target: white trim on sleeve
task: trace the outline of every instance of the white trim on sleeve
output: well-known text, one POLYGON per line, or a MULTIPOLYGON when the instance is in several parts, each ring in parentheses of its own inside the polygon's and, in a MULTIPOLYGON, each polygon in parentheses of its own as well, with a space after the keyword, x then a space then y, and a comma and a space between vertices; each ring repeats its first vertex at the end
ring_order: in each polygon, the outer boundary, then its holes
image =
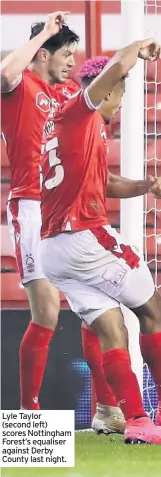
POLYGON ((84 97, 86 104, 90 110, 99 110, 100 107, 103 101, 103 99, 100 104, 96 106, 95 104, 94 106, 89 96, 88 91, 88 86, 84 91, 84 97))

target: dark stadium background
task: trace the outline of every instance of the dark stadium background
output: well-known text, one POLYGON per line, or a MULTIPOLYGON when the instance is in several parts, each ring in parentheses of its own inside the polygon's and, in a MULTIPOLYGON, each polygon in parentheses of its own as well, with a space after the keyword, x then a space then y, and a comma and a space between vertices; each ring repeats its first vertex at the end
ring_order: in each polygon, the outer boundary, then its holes
MULTIPOLYGON (((78 429, 90 427, 91 417, 91 391, 90 372, 82 357, 80 326, 80 321, 75 314, 68 310, 63 310, 60 314, 58 326, 54 337, 51 343, 48 362, 40 395, 40 400, 41 408, 50 410, 75 409, 76 427, 78 429)), ((1 376, 1 407, 3 410, 7 409, 15 410, 19 409, 19 382, 18 363, 19 357, 18 352, 20 342, 30 318, 30 314, 28 310, 2 310, 1 331, 2 335, 1 352, 1 367, 2 371, 1 376)))

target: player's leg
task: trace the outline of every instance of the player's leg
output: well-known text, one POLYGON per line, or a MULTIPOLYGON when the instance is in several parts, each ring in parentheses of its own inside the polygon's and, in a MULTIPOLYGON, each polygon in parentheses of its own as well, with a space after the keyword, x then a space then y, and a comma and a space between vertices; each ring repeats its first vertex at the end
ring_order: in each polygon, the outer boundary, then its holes
POLYGON ((126 277, 124 279, 120 290, 119 299, 122 303, 133 310, 133 311, 139 319, 140 325, 140 342, 141 352, 144 360, 148 365, 155 383, 158 396, 158 409, 156 422, 161 426, 161 296, 155 291, 152 276, 145 262, 141 258, 139 267, 133 270, 129 270, 126 277))
POLYGON ((103 311, 105 303, 105 298, 104 293, 95 290, 93 287, 87 285, 85 289, 81 282, 77 283, 72 279, 70 285, 68 279, 67 284, 63 281, 61 288, 67 298, 72 309, 84 319, 92 328, 99 338, 101 344, 103 368, 106 380, 111 387, 121 408, 127 422, 125 432, 125 442, 129 443, 134 442, 143 442, 161 444, 161 432, 152 422, 145 412, 144 409, 139 387, 136 376, 132 371, 130 357, 128 350, 127 333, 124 322, 124 318, 121 311, 117 303, 109 297, 107 297, 106 305, 107 311, 103 311), (101 311, 101 306, 99 307, 99 303, 102 304, 102 313, 96 318, 101 311), (82 303, 83 293, 87 296, 82 303), (78 289, 79 291, 79 300, 75 298, 76 294, 78 298, 78 289), (96 298, 94 301, 94 295, 96 298))
POLYGON ((83 323, 81 329, 83 354, 84 358, 88 365, 90 369, 95 391, 96 401, 96 411, 93 417, 92 422, 92 428, 98 433, 109 433, 110 420, 111 424, 110 430, 114 432, 123 433, 125 429, 125 422, 120 408, 118 407, 117 402, 112 390, 106 380, 103 369, 102 356, 102 352, 100 342, 98 336, 93 332, 92 328, 83 323))
MULTIPOLYGON (((137 254, 128 245, 121 248, 115 237, 109 239, 109 234, 107 230, 107 243, 100 243, 91 231, 72 234, 63 234, 50 240, 50 245, 48 239, 44 240, 42 246, 42 260, 45 273, 66 296, 72 309, 84 319, 92 327, 99 337, 101 343, 103 355, 103 365, 106 378, 112 389, 127 421, 125 433, 125 441, 131 442, 140 441, 161 444, 161 431, 145 414, 136 375, 132 372, 129 354, 127 350, 126 336, 122 314, 118 306, 118 301, 123 303, 130 308, 132 304, 137 307, 138 302, 134 304, 133 285, 128 283, 135 275, 139 261, 137 254), (115 305, 109 307, 109 298, 115 305), (46 255, 47 251, 49 256, 46 265, 46 255), (100 304, 94 300, 94 295, 100 304), (127 288, 129 293, 124 294, 127 288), (118 298, 122 293, 122 299, 118 298), (84 293, 84 286, 87 292, 84 293)), ((138 299, 146 293, 146 297, 151 291, 151 281, 146 283, 147 287, 142 289, 139 279, 134 291, 138 299)))
MULTIPOLYGON (((125 244, 120 235, 114 229, 110 230, 107 226, 102 233, 96 234, 99 242, 108 250, 109 236, 117 243, 111 242, 113 249, 113 254, 118 258, 117 262, 113 264, 113 270, 108 266, 104 274, 105 282, 109 279, 110 283, 107 289, 111 296, 118 299, 121 303, 134 310, 139 319, 141 328, 140 342, 142 355, 145 361, 149 366, 156 386, 159 404, 156 423, 161 424, 161 297, 156 291, 154 294, 154 284, 149 270, 147 266, 136 250, 125 244), (112 290, 111 284, 116 285, 112 290), (106 230, 108 236, 106 238, 106 230), (124 264, 122 258, 124 258, 124 264)), ((104 281, 100 286, 104 289, 106 288, 104 281)))
POLYGON ((148 417, 144 410, 139 387, 136 376, 132 371, 130 357, 127 347, 127 334, 124 323, 124 319, 120 308, 117 303, 109 297, 105 296, 103 292, 96 290, 91 286, 85 285, 80 282, 76 283, 75 280, 62 281, 61 289, 66 296, 69 303, 73 311, 83 318, 92 328, 99 338, 102 350, 102 363, 106 381, 111 387, 121 408, 126 420, 125 436, 125 442, 139 442, 157 443, 161 444, 161 433, 148 417), (106 302, 106 310, 103 309, 106 302))
POLYGON ((63 280, 61 287, 70 305, 71 309, 86 321, 87 324, 90 325, 99 338, 101 344, 102 354, 102 362, 103 370, 105 375, 106 381, 111 387, 121 408, 126 420, 142 416, 146 416, 143 406, 139 388, 136 377, 131 368, 130 358, 128 350, 127 331, 124 322, 124 318, 118 303, 98 290, 93 287, 81 283, 74 280, 63 280))
MULTIPOLYGON (((65 242, 62 249, 62 243, 59 244, 57 238, 47 239, 42 242, 42 263, 44 272, 56 285, 65 295, 72 310, 80 316, 94 331, 98 336, 100 340, 102 349, 102 361, 106 380, 110 385, 123 412, 126 420, 135 422, 144 419, 153 426, 150 419, 146 417, 138 384, 135 374, 132 372, 129 353, 127 349, 128 345, 127 340, 127 333, 125 329, 124 319, 121 311, 118 302, 109 297, 103 292, 78 280, 69 278, 70 272, 66 267, 67 248, 68 236, 63 237, 59 237, 61 242, 65 242), (48 254, 48 260, 45 259, 48 254)), ((134 436, 138 441, 140 434, 135 430, 134 436)), ((159 439, 153 431, 153 438, 159 439)), ((147 435, 145 431, 144 442, 147 435)), ((71 235, 68 241, 72 241, 71 235)))
MULTIPOLYGON (((114 253, 117 257, 120 264, 120 276, 116 267, 116 271, 111 277, 106 272, 106 277, 117 284, 117 289, 110 290, 110 295, 118 299, 122 303, 133 310, 139 318, 141 330, 140 339, 141 350, 143 358, 148 365, 153 377, 156 386, 158 397, 158 404, 157 423, 161 425, 161 297, 154 289, 154 284, 149 270, 142 257, 139 257, 139 262, 137 263, 138 252, 125 245, 122 246, 123 241, 120 235, 116 231, 112 231, 116 240, 118 247, 116 247, 114 253), (122 257, 122 249, 125 262, 123 266, 121 255, 122 257), (121 254, 119 248, 121 245, 121 254)), ((106 242, 106 236, 104 236, 105 240, 106 242)))
MULTIPOLYGON (((152 297, 143 305, 133 310, 139 319, 140 325, 140 343, 141 351, 144 361, 147 363, 152 376, 155 383, 158 397, 158 411, 156 417, 156 423, 161 426, 161 297, 156 290, 152 297)), ((143 281, 146 283, 146 280, 143 281)))
POLYGON ((93 328, 98 335, 102 344, 103 354, 103 366, 106 378, 110 384, 118 400, 121 396, 119 403, 127 421, 125 433, 125 442, 130 443, 144 442, 157 444, 161 444, 161 433, 159 430, 146 415, 143 408, 143 405, 137 380, 135 375, 132 371, 129 354, 125 347, 123 349, 123 333, 121 338, 121 332, 119 335, 119 340, 117 341, 118 334, 115 339, 117 348, 114 348, 114 340, 112 339, 109 346, 109 336, 114 337, 116 328, 114 326, 114 333, 112 324, 117 318, 117 329, 121 329, 121 320, 118 314, 116 319, 116 310, 113 310, 107 313, 110 314, 110 320, 106 313, 101 316, 92 323, 93 328), (112 313, 114 312, 113 321, 112 318, 112 313), (112 345, 111 349, 108 348, 112 345))
MULTIPOLYGON (((58 289, 64 288, 63 289, 70 307, 78 316, 83 317, 83 322, 87 323, 88 329, 91 321, 107 308, 107 297, 103 293, 99 292, 92 288, 78 282, 69 280, 65 278, 68 276, 68 270, 65 266, 65 274, 58 284, 58 289), (88 320, 86 320, 86 312, 89 316, 88 320), (84 312, 82 316, 82 308, 84 312)), ((45 274, 51 280, 49 281, 57 282, 57 277, 54 272, 56 271, 59 260, 59 253, 56 252, 55 259, 53 252, 54 250, 52 245, 55 240, 50 239, 50 241, 47 239, 42 241, 41 246, 41 256, 43 269, 45 274), (53 263, 55 263, 54 270, 53 269, 53 263)), ((125 423, 123 415, 120 410, 114 406, 108 406, 108 409, 101 425, 101 429, 104 433, 124 431, 125 423)), ((103 387, 109 390, 103 371, 102 364, 99 360, 99 365, 98 372, 101 371, 101 376, 99 380, 99 383, 104 380, 103 387)), ((98 360, 102 359, 102 353, 99 346, 99 352, 98 349, 98 339, 93 331, 91 336, 96 337, 96 341, 98 354, 98 360)), ((112 307, 118 306, 118 304, 109 299, 112 307)), ((88 356, 85 357, 90 365, 89 348, 88 351, 88 356)), ((65 257, 62 263, 60 261, 60 269, 63 262, 65 265, 65 257)), ((109 404, 113 404, 112 400, 109 404)), ((85 339, 88 339, 87 334, 85 339)), ((64 252, 65 254, 65 248, 63 248, 64 252)), ((98 427, 96 430, 100 430, 98 427)), ((98 380, 97 385, 98 387, 98 380)))
POLYGON ((32 281, 26 284, 25 288, 28 296, 31 312, 32 321, 30 322, 21 342, 19 351, 20 363, 20 385, 21 407, 25 409, 39 409, 39 403, 38 399, 41 386, 47 361, 50 342, 57 324, 59 309, 59 292, 46 280, 48 279, 41 279, 32 281))
POLYGON ((8 205, 7 209, 8 221, 11 237, 15 243, 15 249, 18 266, 22 281, 26 289, 30 305, 32 321, 30 322, 21 342, 19 351, 20 361, 20 393, 21 407, 27 409, 39 409, 39 405, 38 398, 46 364, 48 353, 48 347, 57 323, 59 308, 59 293, 48 281, 44 276, 41 268, 40 251, 40 233, 41 221, 40 204, 36 201, 12 200, 8 205))

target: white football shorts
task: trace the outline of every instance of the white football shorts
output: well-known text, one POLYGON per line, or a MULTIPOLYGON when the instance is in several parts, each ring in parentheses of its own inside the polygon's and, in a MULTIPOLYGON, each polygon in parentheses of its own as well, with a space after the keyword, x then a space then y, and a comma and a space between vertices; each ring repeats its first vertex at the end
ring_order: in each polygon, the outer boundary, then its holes
POLYGON ((12 199, 7 204, 7 219, 11 238, 14 247, 18 268, 23 285, 33 280, 45 278, 41 265, 41 255, 40 251, 41 247, 40 230, 41 232, 41 212, 40 201, 19 199, 12 199))
POLYGON ((73 312, 78 315, 89 325, 104 312, 116 307, 120 307, 120 303, 132 309, 140 306, 146 303, 154 294, 154 283, 150 272, 143 258, 139 256, 138 250, 124 241, 119 233, 112 226, 107 225, 97 229, 99 240, 94 231, 88 230, 77 232, 67 232, 59 234, 54 237, 43 239, 41 245, 41 261, 44 274, 60 291, 64 293, 73 312), (104 237, 101 245, 101 233, 104 237))

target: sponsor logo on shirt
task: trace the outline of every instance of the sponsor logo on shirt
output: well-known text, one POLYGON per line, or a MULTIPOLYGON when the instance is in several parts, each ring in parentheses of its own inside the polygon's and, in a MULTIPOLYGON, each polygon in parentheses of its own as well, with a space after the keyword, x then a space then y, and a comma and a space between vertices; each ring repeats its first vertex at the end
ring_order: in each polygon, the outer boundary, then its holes
MULTIPOLYGON (((60 106, 60 103, 54 98, 50 98, 44 93, 42 92, 37 94, 36 99, 36 104, 41 110, 45 112, 49 112, 46 124, 45 125, 43 131, 43 136, 45 139, 51 135, 54 131, 54 122, 53 120, 55 112, 57 111, 60 106)), ((63 96, 69 99, 73 96, 72 95, 65 86, 62 89, 63 96)), ((64 97, 64 99, 64 105, 66 102, 64 97)))
POLYGON ((41 110, 45 112, 49 112, 51 108, 51 99, 43 92, 39 92, 38 94, 37 92, 36 99, 36 103, 37 107, 41 109, 41 110))
MULTIPOLYGON (((53 98, 49 98, 44 92, 38 92, 36 96, 36 104, 38 108, 45 112, 49 112, 53 115, 60 105, 60 104, 57 100, 53 98)), ((68 90, 67 88, 63 88, 62 91, 64 97, 69 99, 73 96, 72 95, 68 90)), ((66 102, 65 99, 64 102, 66 102)))
POLYGON ((46 138, 51 136, 49 135, 52 135, 54 131, 54 121, 50 119, 46 122, 46 123, 44 127, 43 133, 43 137, 46 138))

